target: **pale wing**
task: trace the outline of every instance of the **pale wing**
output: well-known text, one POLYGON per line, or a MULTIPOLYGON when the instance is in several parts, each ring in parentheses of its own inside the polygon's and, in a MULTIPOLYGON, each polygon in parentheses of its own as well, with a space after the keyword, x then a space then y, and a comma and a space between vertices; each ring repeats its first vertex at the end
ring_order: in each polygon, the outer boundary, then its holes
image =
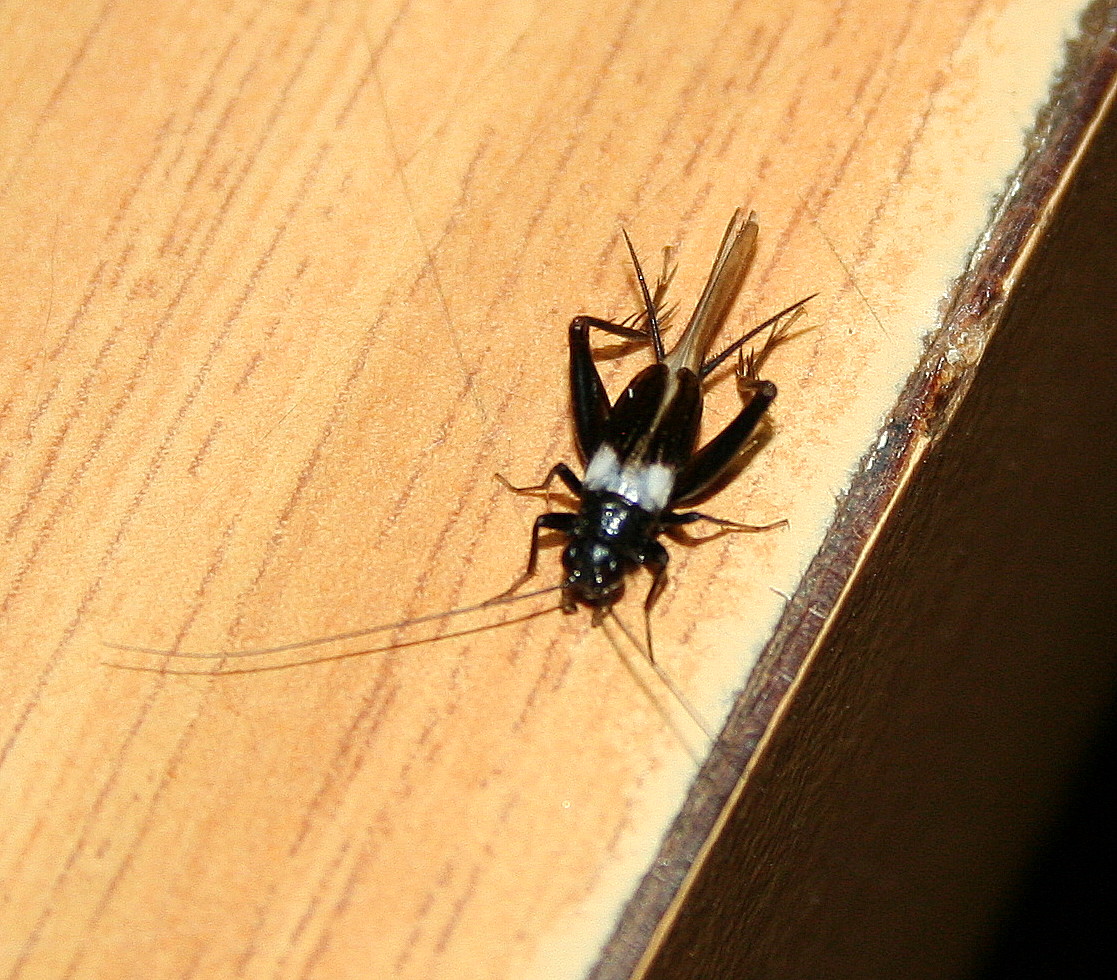
POLYGON ((706 353, 738 293, 754 251, 759 226, 751 213, 746 217, 742 209, 738 208, 728 225, 703 292, 683 334, 678 343, 664 360, 674 372, 685 367, 698 373, 706 353))

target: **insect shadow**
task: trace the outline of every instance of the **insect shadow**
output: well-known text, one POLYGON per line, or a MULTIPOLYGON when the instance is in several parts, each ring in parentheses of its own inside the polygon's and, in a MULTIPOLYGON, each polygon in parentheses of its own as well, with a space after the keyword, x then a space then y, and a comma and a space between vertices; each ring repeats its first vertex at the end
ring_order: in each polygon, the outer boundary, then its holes
MULTIPOLYGON (((643 302, 642 311, 620 322, 584 315, 575 317, 568 327, 570 396, 577 448, 585 470, 580 479, 565 462, 556 463, 538 485, 515 486, 497 473, 497 478, 514 493, 550 496, 556 477, 569 494, 573 510, 543 512, 534 522, 525 571, 509 589, 483 602, 396 622, 275 646, 236 651, 193 652, 110 643, 104 645, 119 651, 196 659, 224 660, 287 653, 401 629, 557 592, 560 603, 512 620, 388 646, 273 665, 204 671, 211 674, 248 673, 341 659, 474 633, 561 609, 570 614, 580 605, 590 608, 595 627, 611 616, 635 647, 640 645, 612 609, 624 594, 627 579, 642 567, 652 575, 644 601, 645 655, 663 682, 703 729, 700 719, 655 661, 650 613, 665 584, 669 557, 660 535, 695 544, 685 529, 703 521, 716 529, 703 540, 729 533, 758 533, 786 525, 784 520, 756 526, 685 509, 713 494, 735 475, 763 441, 757 429, 777 393, 775 384, 760 377, 760 370, 773 349, 792 337, 791 328, 813 295, 785 307, 711 357, 706 354, 738 294, 755 251, 758 227, 755 217, 738 208, 728 224, 701 296, 677 343, 667 352, 662 329, 675 311, 663 305, 675 271, 670 248, 665 250, 663 270, 650 290, 630 237, 623 233, 643 302), (594 331, 619 338, 619 349, 650 345, 655 362, 639 372, 612 402, 595 363, 590 337, 594 331), (736 355, 736 382, 743 404, 736 416, 702 447, 697 446, 705 389, 713 372, 736 355), (551 531, 565 541, 561 557, 565 575, 560 584, 527 593, 518 591, 536 572, 544 534, 551 531), (761 348, 745 354, 745 345, 765 331, 771 331, 761 348)), ((173 673, 203 673, 146 666, 114 664, 125 669, 173 673)))

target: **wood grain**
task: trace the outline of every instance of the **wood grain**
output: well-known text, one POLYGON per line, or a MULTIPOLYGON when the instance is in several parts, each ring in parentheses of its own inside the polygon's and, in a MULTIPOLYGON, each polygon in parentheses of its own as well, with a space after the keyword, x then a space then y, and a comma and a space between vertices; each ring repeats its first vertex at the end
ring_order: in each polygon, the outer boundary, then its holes
MULTIPOLYGON (((768 362, 780 392, 771 440, 716 501, 717 513, 755 522, 787 518, 791 530, 673 550, 671 583, 654 615, 662 666, 710 725, 720 728, 752 674, 862 458, 876 440, 1016 166, 1084 4, 1068 0, 631 4, 231 2, 173 6, 109 0, 57 6, 11 2, 0 11, 0 223, 9 246, 0 258, 4 641, 0 964, 8 977, 567 977, 628 972, 671 899, 759 738, 714 750, 645 664, 581 616, 529 615, 547 600, 321 649, 327 662, 274 670, 301 657, 211 663, 112 653, 104 641, 194 651, 252 648, 404 619, 485 599, 520 571, 537 505, 503 492, 492 473, 531 483, 572 450, 564 389, 565 323, 578 311, 620 317, 634 309, 619 227, 649 256, 667 241, 682 245, 675 298, 692 303, 732 208, 754 207, 762 224, 759 252, 733 322, 750 323, 811 291, 810 332, 768 362), (706 816, 667 841, 687 840, 642 916, 629 907, 685 801, 706 796, 706 816)), ((710 427, 735 412, 731 383, 709 397, 710 427)), ((602 362, 612 391, 634 371, 632 358, 602 362)), ((955 346, 960 374, 979 360, 983 342, 955 346)), ((1063 176, 1054 173, 1041 206, 1054 200, 1063 176)))

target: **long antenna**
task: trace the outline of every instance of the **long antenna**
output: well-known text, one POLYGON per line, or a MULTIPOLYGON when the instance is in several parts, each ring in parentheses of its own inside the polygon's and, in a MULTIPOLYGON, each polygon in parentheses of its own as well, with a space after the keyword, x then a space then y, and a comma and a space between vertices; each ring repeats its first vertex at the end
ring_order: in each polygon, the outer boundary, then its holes
POLYGON ((260 656, 286 652, 339 642, 403 628, 478 611, 487 608, 516 602, 555 592, 563 588, 561 584, 521 594, 508 596, 504 593, 479 603, 390 623, 280 645, 236 651, 218 651, 198 652, 115 643, 102 641, 104 646, 119 651, 192 659, 224 659, 260 656))
POLYGON ((177 676, 220 677, 264 673, 325 664, 381 653, 393 652, 420 645, 464 637, 526 622, 562 610, 561 604, 533 611, 495 623, 488 623, 431 637, 424 637, 398 643, 277 664, 267 664, 229 669, 177 669, 164 666, 138 665, 109 662, 104 664, 117 669, 177 676))
POLYGON ((696 725, 704 734, 711 744, 715 741, 715 736, 703 718, 678 686, 662 668, 648 654, 625 623, 610 606, 608 613, 611 619, 616 622, 618 626, 635 649, 639 651, 667 689, 696 725))

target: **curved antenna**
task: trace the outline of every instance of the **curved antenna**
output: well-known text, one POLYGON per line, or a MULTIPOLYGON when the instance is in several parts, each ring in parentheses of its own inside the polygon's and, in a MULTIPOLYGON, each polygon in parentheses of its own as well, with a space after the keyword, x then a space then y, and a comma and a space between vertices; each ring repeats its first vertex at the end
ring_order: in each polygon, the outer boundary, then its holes
POLYGON ((101 641, 105 647, 120 651, 192 659, 224 659, 260 656, 286 652, 339 642, 403 628, 478 611, 490 607, 512 603, 557 591, 563 587, 559 584, 519 595, 510 595, 502 593, 483 602, 399 621, 300 641, 296 641, 269 647, 252 648, 247 650, 195 652, 116 643, 101 641))
POLYGON ((619 618, 611 606, 607 613, 617 625, 635 649, 641 653, 666 688, 685 711, 694 723, 703 733, 711 744, 715 743, 716 737, 698 711, 668 674, 663 670, 661 666, 648 656, 647 652, 635 637, 624 621, 619 618))
POLYGON ((464 637, 525 622, 561 610, 561 604, 533 611, 495 623, 490 623, 438 635, 376 647, 278 664, 269 664, 229 669, 169 669, 165 666, 152 666, 105 662, 106 666, 129 671, 178 676, 221 677, 265 673, 336 662, 381 653, 393 652, 425 644, 464 637))

